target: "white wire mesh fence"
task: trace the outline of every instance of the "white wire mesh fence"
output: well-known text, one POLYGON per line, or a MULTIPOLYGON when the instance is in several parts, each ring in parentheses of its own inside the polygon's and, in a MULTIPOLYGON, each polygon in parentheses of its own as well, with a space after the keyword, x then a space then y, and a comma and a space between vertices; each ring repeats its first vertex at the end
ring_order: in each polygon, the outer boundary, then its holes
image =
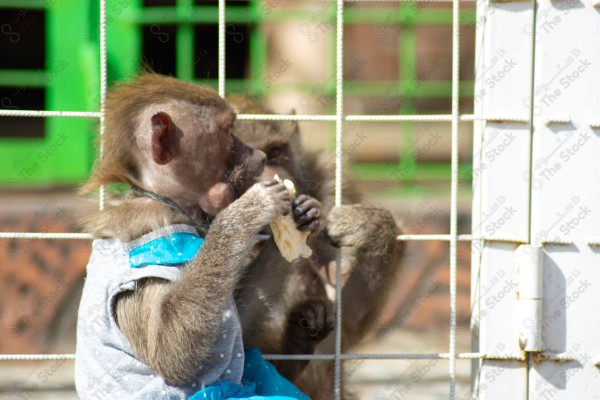
MULTIPOLYGON (((334 388, 336 400, 341 398, 341 360, 430 360, 443 359, 448 360, 449 399, 456 399, 456 375, 455 371, 457 359, 484 359, 487 355, 480 353, 456 353, 457 305, 456 295, 457 287, 457 251, 458 241, 482 241, 489 240, 522 243, 527 240, 523 238, 495 238, 473 237, 469 235, 459 235, 457 230, 458 214, 457 198, 459 186, 458 171, 458 142, 460 121, 479 121, 500 120, 527 123, 530 118, 519 116, 501 116, 461 115, 459 111, 459 47, 460 43, 459 20, 460 0, 433 0, 437 1, 451 1, 453 9, 452 32, 452 93, 451 114, 445 115, 344 115, 343 110, 344 90, 343 86, 344 26, 343 20, 344 10, 344 0, 337 0, 336 19, 336 100, 335 115, 239 115, 238 119, 257 120, 330 121, 335 123, 336 141, 335 155, 336 165, 335 205, 341 204, 342 148, 343 125, 347 121, 395 122, 420 121, 451 122, 451 161, 450 234, 428 235, 401 235, 396 239, 407 241, 449 241, 450 265, 450 289, 449 304, 450 312, 448 353, 370 354, 345 354, 341 352, 341 323, 342 301, 336 301, 336 311, 335 350, 333 354, 325 355, 267 355, 265 358, 291 360, 303 359, 318 360, 335 360, 334 388)), ((104 130, 104 103, 107 87, 106 70, 106 0, 101 0, 99 28, 100 32, 100 112, 43 111, 35 110, 0 110, 0 116, 17 117, 36 117, 95 118, 100 120, 100 136, 104 130)), ((226 54, 225 41, 226 17, 225 0, 219 0, 218 31, 218 91, 221 96, 225 96, 225 66, 226 54)), ((91 240, 91 235, 83 233, 41 233, 1 232, 0 238, 29 239, 72 239, 91 240)), ((43 354, 9 355, 0 355, 0 361, 19 360, 74 360, 74 354, 43 354)), ((518 360, 522 360, 519 355, 496 356, 490 357, 518 360)), ((101 189, 99 201, 100 210, 104 207, 105 194, 101 189)), ((336 299, 341 299, 341 285, 336 286, 336 299)), ((341 268, 337 267, 336 281, 341 282, 341 268)), ((101 146, 100 157, 103 150, 101 146)))

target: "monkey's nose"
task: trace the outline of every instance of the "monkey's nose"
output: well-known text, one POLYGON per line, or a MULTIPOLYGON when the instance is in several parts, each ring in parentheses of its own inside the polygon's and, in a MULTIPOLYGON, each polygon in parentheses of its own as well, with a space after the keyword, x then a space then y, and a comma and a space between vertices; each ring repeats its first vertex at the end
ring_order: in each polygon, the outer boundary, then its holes
POLYGON ((267 158, 265 153, 259 150, 256 150, 258 161, 261 165, 262 168, 264 168, 266 164, 266 158, 267 158))

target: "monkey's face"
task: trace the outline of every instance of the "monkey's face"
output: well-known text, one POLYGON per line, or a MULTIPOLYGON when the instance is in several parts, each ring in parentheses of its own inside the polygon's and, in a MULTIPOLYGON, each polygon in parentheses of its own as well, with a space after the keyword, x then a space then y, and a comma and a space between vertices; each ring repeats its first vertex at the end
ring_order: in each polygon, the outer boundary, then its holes
POLYGON ((240 121, 235 124, 234 131, 242 140, 250 146, 263 152, 266 154, 266 164, 260 180, 270 180, 276 175, 283 179, 297 180, 299 175, 297 164, 294 156, 295 152, 299 147, 298 127, 296 123, 283 122, 279 121, 274 122, 256 121, 240 121))
POLYGON ((215 215, 244 193, 247 189, 255 183, 263 171, 265 164, 266 157, 264 153, 250 147, 233 135, 233 124, 236 116, 229 110, 221 112, 217 132, 212 132, 207 136, 198 150, 199 156, 203 158, 203 170, 198 172, 208 186, 206 195, 201 201, 201 205, 205 212, 215 215))
POLYGON ((260 179, 263 180, 271 180, 276 174, 282 179, 289 179, 293 181, 295 180, 297 175, 296 166, 293 155, 289 147, 289 143, 272 142, 262 146, 261 150, 266 154, 266 164, 260 179))
POLYGON ((144 161, 148 164, 150 158, 153 162, 152 168, 146 167, 156 173, 161 171, 165 178, 158 184, 156 178, 150 187, 158 193, 171 197, 182 204, 199 205, 208 214, 214 216, 243 194, 253 184, 263 171, 266 159, 265 154, 246 145, 232 134, 232 130, 236 115, 229 109, 203 109, 183 103, 176 111, 169 113, 162 111, 151 114, 151 138, 147 148, 150 153, 150 157, 140 157, 142 166, 144 161))
POLYGON ((256 178, 260 176, 263 171, 265 166, 266 156, 262 151, 254 149, 250 147, 236 137, 231 134, 232 142, 227 163, 228 170, 227 175, 227 179, 230 184, 232 189, 237 197, 241 196, 246 190, 256 182, 256 178))

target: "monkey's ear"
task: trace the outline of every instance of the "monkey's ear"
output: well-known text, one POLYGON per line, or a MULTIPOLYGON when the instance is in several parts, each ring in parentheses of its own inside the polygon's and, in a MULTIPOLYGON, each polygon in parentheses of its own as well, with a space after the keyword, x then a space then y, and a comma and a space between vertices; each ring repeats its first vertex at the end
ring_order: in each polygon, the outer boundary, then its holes
POLYGON ((152 127, 151 149, 153 160, 158 164, 162 165, 166 164, 175 158, 179 152, 179 139, 177 129, 169 115, 164 112, 158 112, 151 117, 152 127))

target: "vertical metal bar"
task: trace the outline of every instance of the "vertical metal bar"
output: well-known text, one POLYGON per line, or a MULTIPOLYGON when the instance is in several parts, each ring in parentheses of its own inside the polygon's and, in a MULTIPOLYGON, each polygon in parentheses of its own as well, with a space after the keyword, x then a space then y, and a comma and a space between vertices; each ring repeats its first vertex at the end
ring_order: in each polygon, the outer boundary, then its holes
MULTIPOLYGON (((343 13, 344 5, 343 0, 337 0, 336 29, 336 145, 335 192, 335 206, 341 205, 342 199, 342 145, 343 123, 343 26, 344 28, 343 13)), ((338 250, 336 256, 336 319, 335 342, 334 392, 334 396, 335 400, 341 399, 341 366, 342 314, 341 265, 341 251, 338 250)))
MULTIPOLYGON (((105 128, 105 102, 107 86, 107 68, 106 45, 106 0, 100 0, 99 4, 100 6, 100 21, 99 25, 100 31, 100 109, 101 114, 100 117, 100 158, 103 158, 103 145, 102 138, 105 128)), ((105 198, 105 187, 101 185, 99 196, 99 206, 100 210, 104 210, 105 198)))
MULTIPOLYGON (((530 89, 530 113, 529 117, 530 147, 529 161, 528 182, 529 182, 528 189, 529 214, 528 219, 528 235, 530 244, 535 244, 531 227, 532 217, 532 210, 533 168, 534 134, 535 126, 534 122, 535 82, 536 39, 537 25, 537 0, 532 0, 532 6, 533 10, 532 15, 531 53, 531 66, 530 89)), ((525 382, 526 389, 525 394, 525 400, 530 399, 530 378, 531 372, 534 366, 532 362, 532 354, 528 352, 527 355, 527 370, 525 382)))
POLYGON ((219 9, 218 22, 218 92, 221 97, 225 96, 225 29, 225 0, 219 0, 218 5, 219 9))
POLYGON ((533 144, 534 146, 533 138, 535 126, 534 122, 535 80, 535 60, 536 44, 537 2, 536 0, 532 0, 533 15, 532 18, 531 51, 531 66, 530 89, 530 104, 529 123, 530 143, 529 166, 528 176, 529 188, 528 192, 529 200, 529 208, 528 229, 529 243, 534 244, 532 235, 531 222, 532 196, 533 151, 533 144))
POLYGON ((178 23, 177 27, 176 48, 176 74, 177 78, 185 80, 192 80, 194 76, 194 30, 193 26, 189 21, 189 17, 194 11, 193 0, 178 0, 176 6, 177 17, 178 23))
MULTIPOLYGON (((400 82, 401 94, 400 114, 415 114, 416 110, 415 104, 416 84, 417 75, 416 72, 416 37, 414 25, 408 24, 403 26, 400 35, 400 47, 399 51, 400 57, 400 82)), ((402 147, 400 153, 401 154, 398 167, 402 180, 414 180, 416 173, 416 123, 411 121, 402 123, 402 147)), ((401 3, 400 10, 401 19, 415 20, 416 16, 415 10, 417 5, 412 2, 401 3)))
POLYGON ((250 77, 246 82, 248 83, 247 87, 244 91, 253 96, 261 94, 261 87, 260 83, 262 79, 262 75, 267 68, 268 60, 267 61, 266 40, 265 36, 259 24, 262 19, 262 11, 259 2, 251 2, 248 6, 248 10, 252 26, 251 28, 249 49, 250 51, 250 77))
MULTIPOLYGON (((473 121, 473 140, 471 177, 473 190, 472 213, 473 217, 471 226, 472 236, 480 238, 482 229, 481 223, 483 198, 482 179, 482 174, 473 172, 481 170, 483 155, 482 149, 485 127, 485 120, 473 121)), ((470 297, 471 309, 470 327, 471 331, 471 351, 478 352, 481 346, 480 338, 481 310, 481 269, 484 241, 477 241, 470 242, 471 256, 471 293, 470 297)), ((484 34, 487 24, 488 2, 476 1, 476 15, 482 18, 482 26, 476 26, 475 51, 475 64, 476 78, 474 84, 475 93, 479 94, 483 88, 483 79, 478 79, 483 67, 485 48, 483 44, 484 34)), ((473 382, 471 390, 471 399, 478 399, 480 395, 480 386, 482 382, 483 360, 471 360, 471 382, 473 382)), ((474 100, 474 107, 473 114, 478 115, 484 115, 483 102, 474 100)))
POLYGON ((452 133, 451 160, 451 204, 450 227, 450 316, 449 351, 450 355, 449 362, 449 372, 450 378, 449 399, 454 400, 456 393, 455 369, 456 365, 456 291, 457 279, 456 275, 457 263, 457 201, 458 179, 458 143, 459 121, 459 59, 460 61, 459 46, 460 29, 459 20, 459 9, 460 5, 459 0, 453 0, 452 43, 452 133))

